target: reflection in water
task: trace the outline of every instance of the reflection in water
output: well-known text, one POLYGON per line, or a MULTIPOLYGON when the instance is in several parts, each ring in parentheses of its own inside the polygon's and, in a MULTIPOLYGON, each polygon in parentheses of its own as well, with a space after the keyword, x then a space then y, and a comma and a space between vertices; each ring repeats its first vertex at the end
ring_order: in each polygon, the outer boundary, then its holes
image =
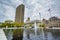
POLYGON ((53 34, 52 32, 48 32, 43 30, 43 28, 38 28, 36 32, 37 33, 36 35, 34 31, 36 31, 32 28, 29 29, 25 29, 23 35, 23 40, 60 40, 60 35, 53 34), (26 34, 29 33, 29 35, 26 34))
MULTIPOLYGON (((60 33, 58 34, 54 34, 53 32, 49 32, 42 29, 44 28, 37 28, 37 30, 36 30, 33 28, 29 28, 27 29, 28 28, 24 29, 23 36, 23 40, 60 40, 60 33)), ((12 31, 13 30, 5 30, 5 33, 8 40, 11 40, 13 38, 12 34, 13 36, 12 31)))
POLYGON ((12 36, 13 34, 11 29, 9 29, 5 30, 7 29, 4 30, 7 40, 12 40, 13 37, 12 36))
POLYGON ((35 35, 35 40, 37 40, 37 26, 35 21, 34 25, 35 35))

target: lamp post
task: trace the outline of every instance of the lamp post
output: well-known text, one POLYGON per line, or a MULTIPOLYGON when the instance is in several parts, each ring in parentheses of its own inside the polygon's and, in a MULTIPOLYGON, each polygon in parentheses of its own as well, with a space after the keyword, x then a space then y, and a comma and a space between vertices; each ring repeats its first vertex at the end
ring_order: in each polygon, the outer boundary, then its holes
MULTIPOLYGON (((51 10, 49 7, 48 11, 50 15, 50 17, 52 17, 51 10)), ((52 27, 52 19, 50 19, 50 24, 52 27)))
POLYGON ((40 19, 41 22, 41 13, 39 13, 40 19))
POLYGON ((41 24, 41 13, 39 11, 40 21, 40 26, 41 24))
POLYGON ((50 17, 52 17, 51 10, 49 7, 48 12, 50 13, 50 17))

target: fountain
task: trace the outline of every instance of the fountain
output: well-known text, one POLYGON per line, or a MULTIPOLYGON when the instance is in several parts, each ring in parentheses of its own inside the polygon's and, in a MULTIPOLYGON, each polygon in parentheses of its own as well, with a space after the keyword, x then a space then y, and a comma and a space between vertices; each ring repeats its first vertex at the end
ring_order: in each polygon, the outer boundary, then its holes
POLYGON ((35 21, 34 25, 35 35, 35 40, 36 40, 37 34, 37 26, 35 21))

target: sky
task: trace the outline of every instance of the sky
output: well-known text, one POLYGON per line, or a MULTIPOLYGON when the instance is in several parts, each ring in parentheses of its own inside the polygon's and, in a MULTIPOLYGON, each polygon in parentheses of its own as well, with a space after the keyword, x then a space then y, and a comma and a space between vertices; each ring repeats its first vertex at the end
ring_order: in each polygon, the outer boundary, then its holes
POLYGON ((24 15, 24 18, 25 20, 24 21, 26 21, 29 16, 31 20, 40 20, 40 17, 41 19, 45 18, 45 19, 49 19, 50 16, 50 14, 48 10, 50 8, 51 11, 51 14, 52 16, 56 16, 60 18, 59 16, 60 16, 60 0, 0 0, 0 22, 6 21, 5 20, 13 20, 14 21, 15 20, 15 12, 16 12, 16 7, 19 6, 20 4, 24 4, 25 5, 25 15, 24 15), (40 15, 39 14, 40 13, 40 15), (40 16, 41 15, 41 16, 40 16))

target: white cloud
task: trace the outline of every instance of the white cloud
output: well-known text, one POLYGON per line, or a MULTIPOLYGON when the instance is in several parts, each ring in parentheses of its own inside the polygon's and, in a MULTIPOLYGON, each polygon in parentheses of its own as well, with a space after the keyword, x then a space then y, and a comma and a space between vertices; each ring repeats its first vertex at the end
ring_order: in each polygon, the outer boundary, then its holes
POLYGON ((14 5, 16 5, 16 7, 24 2, 21 0, 11 0, 11 3, 14 5))
MULTIPOLYGON (((27 17, 30 17, 32 21, 33 19, 40 19, 40 17, 39 17, 39 11, 41 13, 41 17, 44 18, 48 19, 50 16, 49 16, 50 14, 49 14, 48 9, 51 8, 52 12, 51 12, 53 14, 54 17, 54 13, 56 16, 59 16, 60 15, 59 13, 60 13, 59 9, 60 10, 60 0, 10 0, 11 3, 8 2, 9 0, 8 1, 5 1, 5 0, 2 2, 7 4, 4 4, 4 8, 5 8, 6 12, 2 12, 2 13, 5 13, 4 15, 7 16, 8 19, 11 19, 14 20, 14 16, 15 16, 15 10, 18 5, 22 4, 22 3, 25 4, 25 6, 26 8, 25 8, 25 17, 24 16, 25 20, 27 19, 27 17), (9 5, 7 5, 8 3, 9 5), (13 6, 15 6, 13 7, 13 6), (14 8, 14 7, 16 7, 14 8)), ((1 2, 0 4, 2 4, 1 2)), ((2 11, 4 10, 4 9, 2 11)), ((0 5, 1 6, 1 5, 0 5)))
POLYGON ((6 10, 5 15, 6 15, 8 19, 13 20, 14 20, 15 13, 15 9, 14 8, 10 6, 6 6, 6 10))
POLYGON ((3 13, 1 14, 0 15, 2 15, 2 16, 6 18, 2 19, 3 20, 14 20, 15 13, 15 9, 11 6, 2 4, 2 8, 3 8, 0 13, 3 13), (4 15, 5 16, 3 16, 3 15, 4 15))

